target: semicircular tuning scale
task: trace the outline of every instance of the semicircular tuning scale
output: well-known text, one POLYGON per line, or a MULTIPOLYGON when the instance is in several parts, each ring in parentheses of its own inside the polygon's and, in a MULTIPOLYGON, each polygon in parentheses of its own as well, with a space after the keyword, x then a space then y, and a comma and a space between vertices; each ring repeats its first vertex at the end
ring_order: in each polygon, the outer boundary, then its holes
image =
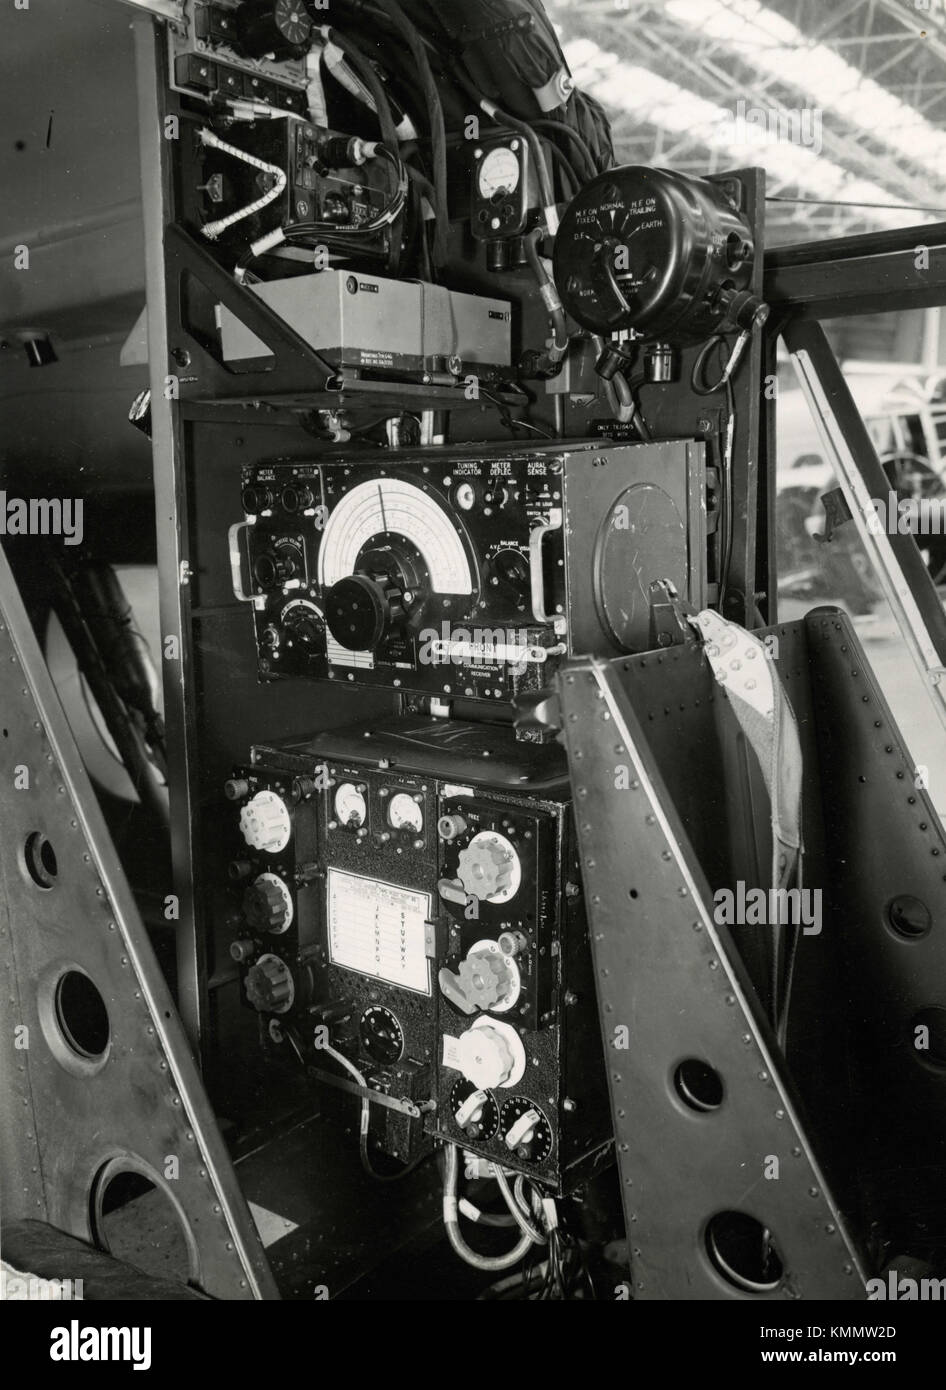
POLYGON ((361 555, 385 536, 402 537, 420 553, 426 567, 432 592, 441 595, 471 596, 475 589, 474 574, 460 534, 442 507, 419 487, 398 479, 379 477, 356 485, 347 492, 333 509, 326 524, 319 553, 318 578, 321 587, 327 588, 356 573, 361 555))

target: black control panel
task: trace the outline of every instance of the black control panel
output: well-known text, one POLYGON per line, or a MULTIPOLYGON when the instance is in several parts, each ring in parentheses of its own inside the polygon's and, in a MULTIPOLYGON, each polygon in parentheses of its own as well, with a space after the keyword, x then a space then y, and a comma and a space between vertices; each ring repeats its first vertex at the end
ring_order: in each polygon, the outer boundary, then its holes
POLYGON ((277 1039, 288 1029, 312 1068, 325 1074, 331 1059, 318 1046, 326 1037, 358 1067, 372 1090, 415 1107, 417 1114, 373 1104, 371 1133, 377 1148, 406 1161, 434 1135, 561 1189, 572 1186, 606 1157, 609 1132, 604 1074, 567 781, 560 752, 517 744, 507 727, 408 716, 378 728, 356 725, 294 745, 256 747, 251 765, 228 784, 239 803, 241 835, 275 847, 262 852, 284 871, 291 896, 300 881, 285 834, 318 847, 319 867, 313 903, 307 881, 293 913, 310 945, 302 949, 282 926, 253 929, 241 943, 246 1001, 271 1018, 277 1039))
POLYGON ((446 450, 390 454, 390 462, 271 463, 243 470, 243 521, 231 530, 234 593, 253 607, 260 675, 265 679, 305 676, 453 698, 502 701, 547 687, 566 654, 615 655, 651 646, 651 582, 667 579, 697 606, 705 602, 707 505, 702 445, 683 442, 656 445, 584 444, 530 449, 446 450))

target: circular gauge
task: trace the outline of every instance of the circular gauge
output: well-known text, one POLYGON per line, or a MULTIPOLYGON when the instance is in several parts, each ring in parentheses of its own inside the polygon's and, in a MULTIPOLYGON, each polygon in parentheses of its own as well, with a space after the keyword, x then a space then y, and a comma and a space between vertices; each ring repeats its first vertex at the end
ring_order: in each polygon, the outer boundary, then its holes
POLYGON ((468 482, 463 482, 456 486, 454 494, 454 500, 457 507, 462 510, 467 511, 471 510, 474 506, 476 501, 476 492, 474 486, 468 482))
POLYGON ((525 1096, 518 1096, 503 1102, 500 1117, 500 1129, 507 1149, 523 1162, 541 1163, 549 1157, 552 1147, 552 1132, 549 1122, 541 1108, 525 1096))
POLYGON ((421 805, 406 793, 398 793, 391 798, 388 809, 388 820, 392 828, 409 830, 419 834, 423 828, 423 813, 421 805))
POLYGON ((519 161, 513 150, 505 146, 500 146, 488 152, 480 164, 477 178, 478 190, 481 197, 488 199, 501 192, 510 193, 517 188, 520 177, 520 168, 519 161))
POLYGON ((404 1048, 403 1030, 395 1014, 385 1006, 370 1006, 362 1014, 359 1027, 362 1044, 366 1052, 377 1061, 390 1064, 399 1060, 403 1054, 404 1048))
POLYGON ((334 806, 335 814, 341 824, 347 827, 357 829, 364 825, 367 815, 367 804, 364 796, 354 784, 346 782, 337 789, 334 800, 334 806))
POLYGON ((681 344, 706 339, 726 317, 735 297, 750 286, 754 253, 750 228, 720 185, 662 169, 630 165, 605 172, 586 183, 567 208, 556 236, 553 256, 555 282, 567 312, 583 326, 598 334, 633 328, 648 337, 681 344))
POLYGON ((482 1143, 494 1138, 499 1126, 499 1108, 491 1091, 479 1089, 466 1079, 460 1079, 452 1087, 449 1100, 450 1108, 457 1126, 469 1140, 482 1143))
POLYGON ((306 10, 302 0, 275 0, 273 16, 274 22, 279 32, 287 42, 296 45, 304 45, 309 41, 313 27, 313 22, 306 10))

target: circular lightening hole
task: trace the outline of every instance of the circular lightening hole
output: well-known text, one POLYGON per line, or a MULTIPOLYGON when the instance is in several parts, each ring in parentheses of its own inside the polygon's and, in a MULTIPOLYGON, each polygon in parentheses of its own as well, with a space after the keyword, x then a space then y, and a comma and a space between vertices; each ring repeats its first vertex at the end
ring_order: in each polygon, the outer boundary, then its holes
POLYGON ((706 1249, 713 1267, 730 1284, 741 1290, 759 1294, 771 1292, 777 1288, 784 1274, 784 1265, 770 1232, 754 1217, 738 1211, 725 1211, 716 1214, 707 1225, 705 1237, 706 1249))
POLYGON ((907 940, 918 940, 926 936, 932 928, 932 917, 929 909, 921 900, 911 895, 899 895, 888 902, 885 912, 887 925, 899 938, 907 940))
POLYGON ((61 1033, 68 1046, 79 1057, 92 1060, 102 1057, 109 1042, 110 1028, 107 1010, 99 990, 87 975, 77 970, 70 970, 61 977, 55 989, 55 1017, 61 1033))
POLYGON ((674 1086, 680 1098, 688 1108, 701 1113, 709 1113, 721 1107, 724 1094, 723 1082, 718 1072, 708 1064, 696 1058, 687 1058, 678 1065, 674 1073, 674 1086))
POLYGON ((34 831, 26 839, 23 852, 26 870, 33 882, 42 889, 47 890, 52 888, 58 874, 57 857, 51 844, 42 832, 34 831))

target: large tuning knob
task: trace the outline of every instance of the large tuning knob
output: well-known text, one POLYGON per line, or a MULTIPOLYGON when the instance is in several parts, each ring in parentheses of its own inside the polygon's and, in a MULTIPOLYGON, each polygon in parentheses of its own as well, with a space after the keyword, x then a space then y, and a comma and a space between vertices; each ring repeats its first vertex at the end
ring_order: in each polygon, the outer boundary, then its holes
POLYGON ((292 975, 287 965, 275 955, 268 954, 262 956, 247 972, 244 985, 248 1001, 257 1011, 281 1014, 287 1012, 292 1006, 295 992, 292 975))
POLYGON ((464 1077, 480 1090, 492 1089, 502 1085, 512 1076, 515 1064, 515 1058, 506 1038, 497 1028, 488 1025, 470 1029, 459 1037, 457 1048, 457 1064, 464 1077))
POLYGON ((517 860, 515 852, 509 844, 499 838, 480 835, 474 838, 470 845, 460 852, 458 864, 458 876, 467 894, 482 900, 493 899, 512 886, 517 860))
POLYGON ((338 581, 329 589, 325 609, 326 622, 335 640, 346 649, 356 651, 374 650, 390 627, 403 617, 402 590, 386 575, 354 574, 338 581))
POLYGON ((247 921, 256 930, 262 932, 280 933, 288 928, 292 920, 293 908, 291 895, 285 883, 276 874, 262 874, 245 891, 243 899, 243 911, 247 921))
POLYGON ((257 793, 242 809, 240 815, 240 828, 246 842, 251 848, 276 854, 285 848, 291 836, 292 826, 290 813, 284 801, 274 792, 264 790, 257 793))
POLYGON ((514 992, 518 982, 511 964, 497 951, 472 951, 459 967, 460 988, 467 1000, 480 1010, 487 1010, 495 1005, 505 1003, 514 992))

